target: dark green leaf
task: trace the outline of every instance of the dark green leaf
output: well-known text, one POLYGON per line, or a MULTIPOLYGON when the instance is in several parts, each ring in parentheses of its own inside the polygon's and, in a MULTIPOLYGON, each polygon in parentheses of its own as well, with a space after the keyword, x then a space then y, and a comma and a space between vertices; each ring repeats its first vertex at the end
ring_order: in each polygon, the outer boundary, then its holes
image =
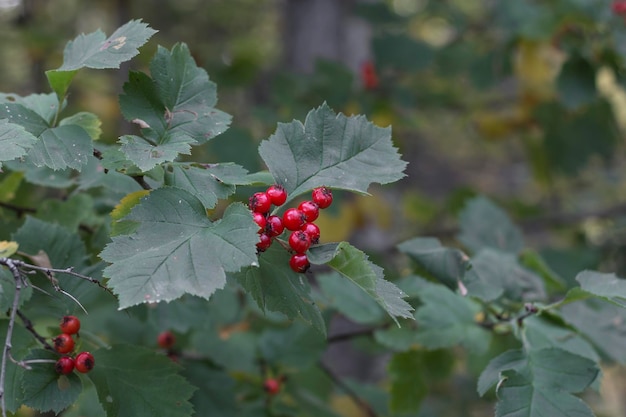
POLYGON ((257 225, 253 221, 249 210, 241 204, 233 204, 228 207, 222 219, 214 222, 208 219, 201 201, 188 192, 177 188, 165 187, 153 191, 131 210, 131 214, 125 218, 141 224, 134 234, 129 236, 115 236, 100 255, 106 261, 112 264, 105 269, 105 275, 110 277, 109 285, 119 296, 120 309, 147 302, 171 301, 186 293, 206 298, 225 285, 226 279, 225 272, 232 272, 256 262, 257 225))
POLYGON ((33 368, 23 373, 22 385, 24 392, 24 404, 39 411, 52 411, 56 413, 60 412, 75 402, 82 390, 82 384, 80 378, 74 373, 66 375, 61 375, 55 371, 55 362, 60 357, 56 353, 41 349, 34 350, 23 359, 28 360, 37 360, 46 359, 51 361, 51 363, 33 363, 29 366, 33 368))
POLYGON ((418 411, 423 400, 426 396, 428 392, 428 382, 422 372, 424 367, 422 352, 416 350, 400 353, 396 353, 392 358, 388 366, 389 379, 391 384, 390 393, 390 411, 401 414, 408 413, 414 413, 418 411))
POLYGON ((18 102, 6 102, 0 105, 0 119, 7 119, 8 122, 22 126, 28 132, 37 137, 46 130, 49 126, 48 122, 33 110, 18 102))
POLYGON ((165 355, 161 355, 151 350, 138 346, 118 345, 108 349, 103 349, 93 352, 95 360, 95 366, 89 375, 96 387, 100 401, 109 416, 124 417, 150 416, 155 417, 189 417, 193 410, 190 401, 194 388, 184 378, 177 374, 179 367, 165 355))
POLYGON ((490 341, 490 333, 478 325, 475 320, 475 316, 481 310, 472 301, 453 292, 445 286, 423 281, 423 286, 420 292, 420 297, 423 303, 414 314, 417 322, 417 341, 429 349, 434 349, 453 346, 460 344, 472 351, 480 353, 486 350, 490 341))
POLYGON ((337 115, 325 104, 308 113, 304 125, 297 120, 287 124, 279 124, 277 130, 269 139, 262 142, 259 148, 259 153, 277 182, 285 187, 291 199, 315 187, 324 186, 349 190, 365 194, 371 183, 385 184, 402 179, 406 165, 392 144, 390 128, 380 128, 367 121, 363 116, 354 116, 348 117, 342 114, 337 115))
POLYGON ((522 266, 530 270, 535 272, 541 276, 548 291, 562 291, 566 288, 566 284, 563 278, 556 272, 552 269, 539 253, 531 249, 526 249, 519 255, 519 261, 522 266))
MULTIPOLYGON (((24 401, 24 393, 22 386, 23 376, 26 370, 12 361, 8 361, 6 365, 4 398, 7 410, 13 413, 23 405, 24 401)), ((30 352, 29 347, 33 344, 34 340, 31 334, 21 326, 15 326, 13 330, 11 356, 17 360, 23 360, 30 352)), ((0 323, 0 335, 7 335, 8 320, 2 320, 0 323)), ((4 346, 4 337, 2 337, 2 343, 4 346)), ((0 269, 1 276, 4 269, 0 269)), ((2 311, 7 311, 4 307, 2 311)))
POLYGON ((570 109, 575 109, 587 104, 595 99, 597 94, 596 83, 596 71, 594 67, 588 60, 577 54, 573 54, 563 65, 557 81, 557 86, 561 102, 566 107, 570 109))
POLYGON ((32 148, 28 153, 28 160, 38 167, 46 166, 54 170, 62 170, 67 168, 71 168, 80 171, 84 165, 88 163, 88 157, 92 155, 93 151, 92 141, 89 135, 82 127, 75 125, 67 125, 47 129, 40 135, 40 139, 32 148))
POLYGON ((501 373, 506 370, 517 370, 521 369, 526 365, 527 359, 523 350, 509 350, 492 359, 479 377, 477 385, 477 391, 480 396, 483 396, 488 390, 499 382, 501 378, 501 373))
POLYGON ((538 350, 548 348, 558 348, 589 359, 598 363, 600 359, 597 353, 589 342, 576 332, 566 327, 558 325, 544 318, 535 316, 531 316, 524 320, 523 334, 529 349, 538 350))
POLYGON ((289 266, 290 255, 284 249, 275 244, 271 248, 259 255, 259 267, 251 266, 233 275, 243 287, 254 299, 263 311, 267 310, 281 312, 291 319, 298 317, 311 324, 321 332, 326 333, 325 323, 318 308, 312 301, 309 294, 310 288, 304 275, 293 272, 289 266))
POLYGON ((315 364, 321 357, 327 347, 326 338, 321 334, 312 328, 301 323, 296 322, 289 325, 287 328, 266 330, 261 336, 259 340, 259 348, 262 355, 270 364, 279 364, 284 367, 299 369, 305 369, 315 364))
POLYGON ((196 416, 236 416, 238 411, 237 401, 235 396, 236 390, 235 381, 228 374, 223 371, 212 369, 201 363, 197 363, 193 365, 185 368, 184 374, 188 381, 199 389, 193 393, 191 401, 196 416))
POLYGON ((0 119, 0 149, 2 149, 2 153, 0 155, 0 169, 2 166, 2 162, 12 160, 26 155, 28 151, 36 142, 37 138, 27 131, 21 126, 17 124, 10 123, 5 119, 0 119))
POLYGON ((461 230, 457 238, 473 252, 477 252, 481 249, 486 248, 498 249, 505 252, 516 253, 520 252, 524 247, 524 243, 522 234, 519 228, 514 225, 506 213, 487 198, 483 197, 476 197, 468 202, 460 214, 459 218, 461 230))
POLYGON ((413 309, 404 299, 406 295, 391 282, 385 280, 382 268, 372 263, 366 254, 346 242, 336 244, 320 245, 309 250, 309 259, 312 264, 325 264, 339 273, 344 277, 350 280, 376 301, 395 321, 397 317, 411 318, 413 309))
POLYGON ((120 148, 127 158, 137 166, 142 171, 148 171, 161 163, 175 160, 179 154, 191 154, 191 144, 195 143, 194 139, 182 133, 169 133, 164 135, 156 145, 139 136, 127 135, 120 137, 119 142, 122 144, 120 148))

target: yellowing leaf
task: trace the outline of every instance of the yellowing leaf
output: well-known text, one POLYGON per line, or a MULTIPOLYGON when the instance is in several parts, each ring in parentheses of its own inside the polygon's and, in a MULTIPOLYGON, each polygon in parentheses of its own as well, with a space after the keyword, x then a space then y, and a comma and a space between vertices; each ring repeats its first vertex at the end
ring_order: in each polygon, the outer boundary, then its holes
POLYGON ((9 257, 16 253, 19 246, 17 242, 11 241, 0 241, 0 258, 4 258, 9 257))
POLYGON ((129 194, 122 198, 119 204, 115 206, 114 210, 111 213, 111 217, 113 221, 118 221, 129 214, 131 210, 134 206, 138 204, 140 199, 148 194, 149 194, 149 190, 140 190, 129 194))
POLYGON ((538 98, 545 99, 552 97, 555 92, 555 82, 565 58, 563 54, 554 47, 549 42, 542 42, 522 41, 518 46, 516 55, 514 61, 514 69, 525 93, 538 98))

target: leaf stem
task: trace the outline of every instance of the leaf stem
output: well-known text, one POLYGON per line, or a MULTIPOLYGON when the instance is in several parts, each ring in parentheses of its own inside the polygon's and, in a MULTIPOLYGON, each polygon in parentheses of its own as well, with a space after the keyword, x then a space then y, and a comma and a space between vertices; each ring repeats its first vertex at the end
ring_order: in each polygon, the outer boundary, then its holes
POLYGON ((362 398, 349 386, 343 381, 325 364, 321 361, 318 361, 318 366, 334 383, 350 397, 357 406, 361 408, 368 417, 379 417, 374 408, 362 398))

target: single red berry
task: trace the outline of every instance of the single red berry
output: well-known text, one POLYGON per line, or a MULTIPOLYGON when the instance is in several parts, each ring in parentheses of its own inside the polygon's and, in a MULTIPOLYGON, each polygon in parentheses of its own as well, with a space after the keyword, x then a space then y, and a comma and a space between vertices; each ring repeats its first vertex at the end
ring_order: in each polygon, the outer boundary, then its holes
POLYGON ((325 187, 321 187, 313 189, 312 193, 312 197, 313 201, 317 204, 320 209, 324 209, 328 207, 332 204, 333 198, 332 192, 329 188, 325 187))
POLYGON ((316 244, 319 242, 320 234, 320 230, 318 226, 314 223, 308 222, 301 229, 302 231, 308 235, 311 241, 311 244, 316 244))
POLYGON ((77 317, 70 315, 63 317, 60 324, 60 328, 63 333, 71 335, 79 332, 81 323, 77 317))
POLYGON ((75 362, 75 367, 77 371, 82 373, 86 373, 92 370, 95 364, 95 360, 92 354, 88 352, 82 352, 77 355, 75 362))
POLYGON ((290 259, 289 263, 292 270, 299 273, 304 273, 310 268, 310 264, 306 255, 307 254, 298 253, 300 254, 294 254, 290 259))
POLYGON ((74 348, 75 343, 71 335, 63 333, 56 337, 52 340, 56 351, 63 354, 71 352, 74 348))
POLYGON ((266 226, 267 222, 266 216, 264 214, 257 212, 253 212, 253 219, 254 221, 259 227, 260 232, 264 230, 266 226))
POLYGON ((286 229, 293 231, 299 230, 303 226, 306 221, 304 214, 299 210, 295 208, 287 209, 283 215, 283 224, 286 229))
POLYGON ((160 347, 164 349, 169 349, 175 344, 176 340, 176 339, 174 335, 171 331, 162 331, 157 337, 157 342, 160 347))
POLYGON ((269 378, 264 381, 263 386, 264 390, 270 395, 274 395, 278 394, 281 388, 281 381, 273 378, 269 378))
POLYGON ((267 189, 266 192, 270 199, 272 204, 276 206, 280 206, 284 204, 287 198, 287 193, 282 185, 274 184, 267 189))
POLYGON ((361 66, 361 77, 364 88, 371 90, 377 88, 379 84, 378 76, 374 65, 372 61, 365 61, 361 66))
POLYGON ((313 222, 318 218, 319 214, 319 206, 315 202, 306 200, 302 202, 297 208, 303 213, 305 217, 307 222, 313 222))
POLYGON ((284 226, 281 218, 275 215, 268 216, 266 228, 266 233, 272 237, 278 236, 284 232, 284 226))
POLYGON ((261 213, 263 214, 269 212, 272 204, 269 197, 266 193, 262 192, 257 192, 250 197, 249 202, 249 208, 254 212, 261 213))
POLYGON ((65 375, 69 374, 73 371, 75 366, 75 362, 74 359, 68 356, 63 356, 56 362, 55 367, 56 372, 65 375))
POLYGON ((256 245, 258 252, 263 252, 265 251, 271 246, 272 242, 272 238, 268 234, 264 232, 259 235, 259 242, 256 243, 256 245))
POLYGON ((626 14, 626 1, 622 0, 617 0, 619 1, 614 1, 611 8, 612 8, 612 12, 615 14, 620 15, 626 14))
POLYGON ((311 244, 310 236, 303 231, 299 230, 291 233, 289 240, 289 244, 292 249, 297 253, 303 253, 307 251, 311 244))

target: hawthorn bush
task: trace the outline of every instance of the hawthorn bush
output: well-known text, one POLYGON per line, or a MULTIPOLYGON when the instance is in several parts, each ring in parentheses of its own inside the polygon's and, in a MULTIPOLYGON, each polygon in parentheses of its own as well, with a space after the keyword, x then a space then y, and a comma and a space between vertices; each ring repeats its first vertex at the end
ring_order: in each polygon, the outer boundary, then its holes
POLYGON ((62 67, 45 72, 53 93, 22 96, 9 93, 0 95, 0 191, 3 226, 11 236, 0 244, 0 307, 7 313, 0 323, 3 339, 0 390, 3 417, 21 413, 22 407, 69 416, 340 416, 343 410, 331 403, 335 390, 345 393, 366 416, 427 416, 427 398, 436 384, 453 376, 456 358, 451 351, 462 348, 468 365, 482 364, 476 382, 477 393, 495 406, 495 416, 592 416, 592 411, 577 394, 599 388, 601 360, 625 361, 620 343, 606 343, 624 332, 626 283, 613 274, 582 270, 572 284, 553 271, 537 252, 527 247, 522 233, 502 209, 484 196, 470 199, 459 215, 461 249, 445 246, 435 238, 417 237, 398 244, 398 250, 412 260, 408 272, 392 280, 362 251, 348 242, 323 243, 324 229, 311 227, 319 210, 333 204, 332 191, 367 195, 370 184, 390 184, 402 178, 407 165, 392 143, 390 128, 377 127, 364 117, 336 114, 326 103, 310 111, 303 122, 279 123, 274 133, 257 148, 268 170, 251 173, 235 163, 190 161, 179 157, 210 141, 218 141, 232 119, 217 107, 216 87, 183 44, 158 49, 149 66, 149 73, 131 71, 119 99, 121 113, 137 130, 112 144, 101 143, 99 116, 86 112, 66 114, 69 86, 81 68, 112 69, 133 58, 156 31, 140 21, 130 21, 108 37, 100 31, 79 36, 66 45, 62 67), (386 378, 377 385, 342 378, 320 360, 330 343, 357 338, 365 349, 388 356, 386 378), (354 333, 326 335, 330 320, 339 314, 364 327, 354 333), (236 190, 246 190, 249 201, 233 201, 236 190))

